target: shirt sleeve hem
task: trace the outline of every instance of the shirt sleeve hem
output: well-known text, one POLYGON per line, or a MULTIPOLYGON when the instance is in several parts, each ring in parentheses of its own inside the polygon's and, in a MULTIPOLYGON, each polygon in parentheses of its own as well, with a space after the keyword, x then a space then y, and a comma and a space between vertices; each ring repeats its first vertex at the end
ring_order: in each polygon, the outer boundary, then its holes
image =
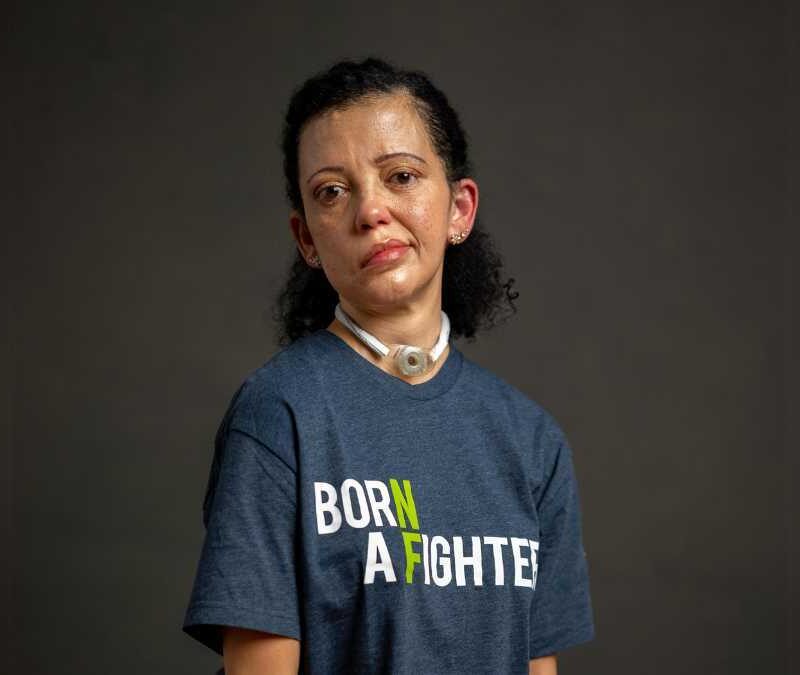
POLYGON ((595 631, 593 622, 585 625, 577 630, 570 631, 568 635, 538 644, 530 647, 529 654, 529 659, 533 659, 551 655, 590 641, 595 638, 595 631))
POLYGON ((203 602, 191 605, 187 610, 182 629, 188 635, 219 654, 223 654, 222 647, 223 627, 234 627, 251 629, 301 640, 301 631, 297 617, 285 613, 259 610, 216 603, 203 602))

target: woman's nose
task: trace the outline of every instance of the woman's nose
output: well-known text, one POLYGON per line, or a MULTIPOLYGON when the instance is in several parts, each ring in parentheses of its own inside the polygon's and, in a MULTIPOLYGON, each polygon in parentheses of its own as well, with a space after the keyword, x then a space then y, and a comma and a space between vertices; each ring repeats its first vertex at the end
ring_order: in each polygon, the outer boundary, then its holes
POLYGON ((356 211, 356 220, 355 224, 358 229, 373 228, 388 224, 392 221, 385 195, 381 195, 380 191, 371 190, 362 193, 356 211))

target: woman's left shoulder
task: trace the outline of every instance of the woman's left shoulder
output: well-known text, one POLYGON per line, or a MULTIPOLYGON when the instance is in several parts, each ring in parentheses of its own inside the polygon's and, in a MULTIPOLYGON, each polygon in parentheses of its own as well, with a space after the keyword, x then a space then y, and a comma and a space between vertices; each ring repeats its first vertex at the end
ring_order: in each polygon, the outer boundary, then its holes
POLYGON ((528 428, 534 427, 548 433, 563 433, 553 413, 541 403, 537 397, 525 390, 521 384, 516 384, 486 367, 464 356, 465 379, 481 393, 486 405, 501 405, 512 413, 520 423, 528 428))

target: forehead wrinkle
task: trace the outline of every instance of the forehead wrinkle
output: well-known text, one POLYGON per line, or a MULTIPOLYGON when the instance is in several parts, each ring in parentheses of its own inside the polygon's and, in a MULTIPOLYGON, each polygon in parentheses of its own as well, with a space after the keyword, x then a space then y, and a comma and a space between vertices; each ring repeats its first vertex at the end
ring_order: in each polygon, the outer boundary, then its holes
POLYGON ((385 96, 368 103, 354 104, 346 108, 329 110, 311 122, 302 135, 300 157, 302 165, 304 156, 311 154, 310 162, 315 160, 320 169, 315 169, 309 178, 318 173, 322 167, 334 167, 341 171, 341 159, 344 154, 357 164, 362 150, 366 149, 372 157, 399 152, 404 152, 422 156, 433 151, 425 124, 408 96, 385 96), (395 107, 398 103, 402 106, 399 110, 395 107))

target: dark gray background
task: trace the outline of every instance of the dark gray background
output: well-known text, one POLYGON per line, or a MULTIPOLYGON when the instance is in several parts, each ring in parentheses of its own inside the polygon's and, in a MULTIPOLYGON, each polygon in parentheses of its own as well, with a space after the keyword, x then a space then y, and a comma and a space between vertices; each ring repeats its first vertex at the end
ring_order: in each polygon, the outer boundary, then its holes
POLYGON ((797 244, 790 194, 797 188, 796 88, 790 64, 796 55, 797 19, 782 3, 693 2, 691 8, 640 3, 605 5, 584 1, 564 3, 303 3, 296 9, 216 3, 28 3, 9 18, 6 45, 7 153, 5 269, 9 276, 2 428, 8 454, 4 568, 11 609, 6 614, 9 673, 211 673, 219 660, 179 630, 202 539, 200 511, 217 424, 238 382, 275 352, 268 307, 292 255, 277 143, 282 113, 294 85, 335 59, 376 54, 428 72, 450 97, 471 136, 484 224, 493 232, 520 293, 518 314, 509 324, 460 348, 553 411, 575 447, 597 626, 597 640, 560 656, 561 673, 790 673, 791 610, 796 604, 797 539, 791 537, 798 461, 793 259, 797 244))

